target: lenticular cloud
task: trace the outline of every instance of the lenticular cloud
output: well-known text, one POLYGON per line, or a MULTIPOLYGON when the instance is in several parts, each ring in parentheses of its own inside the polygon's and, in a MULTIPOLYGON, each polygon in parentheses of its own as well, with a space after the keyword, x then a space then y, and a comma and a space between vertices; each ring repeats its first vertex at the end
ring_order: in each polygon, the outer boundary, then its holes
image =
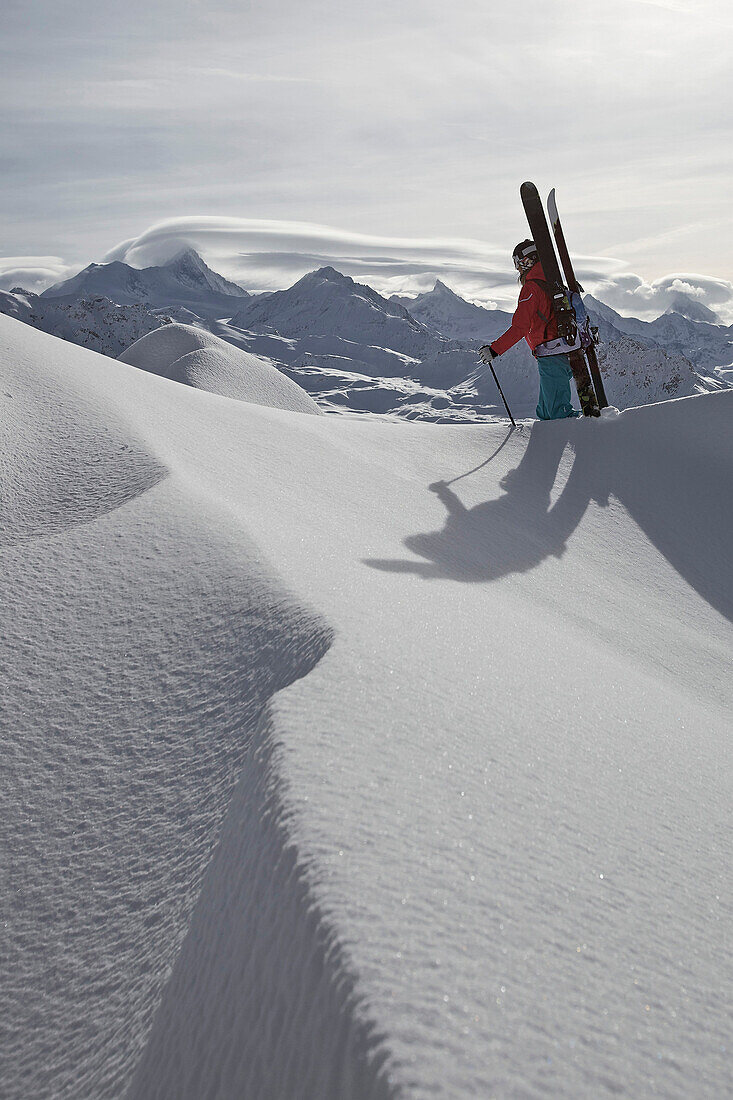
POLYGON ((16 256, 14 257, 0 257, 0 290, 9 290, 16 286, 22 286, 25 290, 39 291, 75 272, 62 258, 54 256, 16 256))
POLYGON ((385 293, 419 293, 431 289, 438 277, 450 278, 469 297, 491 306, 512 298, 514 290, 504 250, 472 240, 431 238, 394 238, 366 235, 309 223, 225 218, 179 218, 151 227, 139 237, 122 243, 104 257, 108 260, 119 259, 136 266, 164 262, 184 245, 192 245, 221 270, 231 272, 241 286, 256 291, 283 288, 312 270, 329 264, 385 293))
POLYGON ((485 295, 493 288, 503 288, 511 278, 504 249, 467 239, 423 238, 395 238, 363 234, 316 224, 285 221, 208 217, 176 218, 153 226, 136 238, 124 241, 109 252, 105 260, 121 260, 135 266, 164 263, 183 246, 193 246, 249 290, 279 289, 317 267, 331 264, 344 273, 363 279, 379 290, 418 292, 431 288, 437 276, 444 275, 485 295))
MULTIPOLYGON (((313 223, 211 216, 193 216, 170 219, 153 225, 138 236, 121 242, 104 257, 105 261, 121 260, 136 267, 165 263, 184 247, 194 247, 213 267, 252 292, 281 289, 318 267, 330 265, 383 293, 418 294, 432 289, 436 278, 444 279, 466 299, 491 308, 513 308, 517 290, 507 252, 513 241, 499 246, 473 239, 451 238, 402 238, 370 235, 313 223)), ((575 265, 586 289, 617 309, 648 320, 685 302, 712 309, 722 321, 733 321, 733 283, 706 275, 672 274, 650 283, 626 269, 624 261, 607 257, 578 257, 575 265)))

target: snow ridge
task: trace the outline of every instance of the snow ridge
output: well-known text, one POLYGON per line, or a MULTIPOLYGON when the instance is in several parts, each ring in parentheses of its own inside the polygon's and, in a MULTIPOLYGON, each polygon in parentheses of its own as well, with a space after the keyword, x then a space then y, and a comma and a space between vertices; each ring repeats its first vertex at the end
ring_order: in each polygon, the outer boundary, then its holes
POLYGON ((3 1096, 112 1098, 127 1094, 134 1074, 138 1096, 198 1097, 216 1080, 221 1095, 293 1096, 300 1090, 332 1100, 389 1100, 383 1044, 356 995, 349 963, 313 897, 276 776, 279 732, 267 708, 274 694, 311 672, 332 645, 333 629, 285 589, 231 511, 202 492, 188 467, 130 423, 142 406, 170 411, 165 399, 220 403, 0 317, 0 365, 5 415, 0 423, 0 460, 11 491, 0 498, 3 559, 0 596, 6 617, 0 648, 3 670, 3 750, 7 773, 1 813, 12 919, 6 932, 0 1000, 4 1039, 3 1096), (184 985, 201 1054, 179 1050, 177 1026, 168 1033, 170 974, 184 985), (197 1009, 203 1003, 213 1011, 202 1031, 197 1009), (32 651, 32 688, 23 669, 32 651), (222 829, 227 853, 216 857, 222 829), (228 862, 234 845, 239 872, 228 862), (143 1057, 150 1038, 155 1056, 143 1057))
POLYGON ((243 775, 235 791, 196 906, 128 1094, 129 1100, 198 1100, 227 1066, 218 1095, 235 1095, 246 1081, 245 1095, 270 1100, 305 1094, 323 1100, 396 1100, 397 1091, 387 1077, 388 1054, 357 993, 349 962, 334 930, 324 919, 309 884, 310 870, 300 859, 288 826, 278 762, 278 737, 271 713, 266 708, 254 732, 243 775))

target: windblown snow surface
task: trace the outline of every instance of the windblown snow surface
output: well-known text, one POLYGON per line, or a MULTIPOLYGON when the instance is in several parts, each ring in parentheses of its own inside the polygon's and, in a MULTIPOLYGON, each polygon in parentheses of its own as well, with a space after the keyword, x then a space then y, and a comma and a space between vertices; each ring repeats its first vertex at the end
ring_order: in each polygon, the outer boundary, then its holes
POLYGON ((97 355, 0 316, 2 511, 2 646, 4 926, 0 1011, 4 1058, 0 1089, 6 1097, 252 1098, 719 1097, 731 1092, 730 755, 732 634, 731 391, 631 409, 600 422, 440 425, 364 416, 322 417, 226 399, 97 355))
POLYGON ((170 323, 143 336, 118 356, 121 361, 181 383, 234 399, 306 413, 319 414, 320 410, 314 400, 297 384, 281 372, 268 360, 237 347, 202 329, 189 325, 170 323))

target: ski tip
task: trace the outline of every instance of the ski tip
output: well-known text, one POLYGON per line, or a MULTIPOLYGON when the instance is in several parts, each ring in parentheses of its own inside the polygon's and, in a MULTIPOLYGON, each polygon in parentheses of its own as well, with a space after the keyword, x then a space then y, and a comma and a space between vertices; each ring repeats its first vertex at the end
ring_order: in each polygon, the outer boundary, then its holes
POLYGON ((558 220, 557 213, 557 207, 555 193, 555 188, 552 188, 549 194, 547 202, 548 210, 553 225, 558 220))
POLYGON ((541 199, 536 185, 530 181, 525 181, 520 188, 520 198, 526 211, 529 206, 533 207, 538 204, 541 206, 541 199))

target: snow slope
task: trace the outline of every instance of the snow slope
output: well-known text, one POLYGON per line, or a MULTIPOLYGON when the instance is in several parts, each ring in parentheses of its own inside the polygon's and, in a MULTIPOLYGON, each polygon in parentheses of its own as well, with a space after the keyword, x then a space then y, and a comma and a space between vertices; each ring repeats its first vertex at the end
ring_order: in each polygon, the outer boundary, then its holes
POLYGON ((172 322, 157 329, 138 340, 119 357, 121 361, 169 379, 230 398, 278 408, 318 414, 319 408, 300 386, 275 368, 270 361, 233 346, 200 328, 172 322))
POLYGON ((729 869, 724 837, 731 824, 731 515, 724 502, 733 472, 730 391, 635 409, 601 422, 557 422, 509 432, 506 423, 454 427, 363 417, 315 417, 217 397, 95 355, 0 317, 4 468, 14 489, 3 500, 3 735, 9 775, 2 818, 12 884, 0 1018, 9 1032, 2 1090, 7 1096, 260 1097, 720 1096, 732 1090, 728 1021, 731 984, 729 869))

